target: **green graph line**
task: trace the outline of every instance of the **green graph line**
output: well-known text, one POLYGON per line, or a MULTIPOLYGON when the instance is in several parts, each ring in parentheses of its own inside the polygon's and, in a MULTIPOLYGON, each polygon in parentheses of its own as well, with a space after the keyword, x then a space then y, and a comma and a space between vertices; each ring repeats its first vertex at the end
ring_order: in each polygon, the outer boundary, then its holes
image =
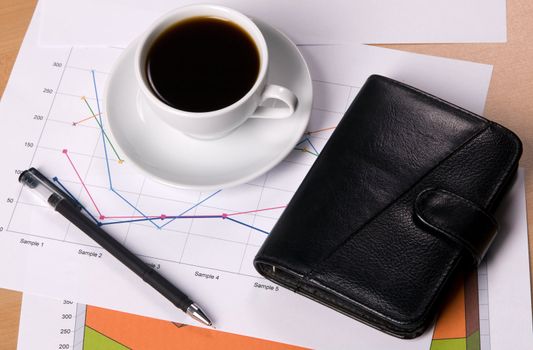
POLYGON ((317 156, 319 155, 311 151, 306 148, 301 148, 295 147, 294 150, 296 150, 311 154, 315 156, 317 156))
MULTIPOLYGON (((119 155, 115 148, 113 144, 110 140, 107 134, 104 130, 103 127, 98 119, 99 118, 94 118, 100 127, 105 137, 111 146, 112 149, 118 159, 119 164, 122 164, 124 161, 119 155)), ((82 98, 83 102, 84 101, 90 112, 93 116, 96 116, 92 108, 86 99, 84 95, 82 98)))

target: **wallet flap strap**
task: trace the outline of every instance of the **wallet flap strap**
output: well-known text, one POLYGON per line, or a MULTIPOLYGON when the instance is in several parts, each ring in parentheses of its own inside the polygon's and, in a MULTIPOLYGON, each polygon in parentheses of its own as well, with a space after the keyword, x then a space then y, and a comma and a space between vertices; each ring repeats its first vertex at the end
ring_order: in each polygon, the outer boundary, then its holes
POLYGON ((435 232, 442 234, 460 245, 470 252, 474 260, 478 263, 482 260, 497 232, 498 225, 494 218, 482 208, 473 202, 458 195, 442 189, 427 189, 420 193, 415 202, 415 214, 421 224, 435 232))

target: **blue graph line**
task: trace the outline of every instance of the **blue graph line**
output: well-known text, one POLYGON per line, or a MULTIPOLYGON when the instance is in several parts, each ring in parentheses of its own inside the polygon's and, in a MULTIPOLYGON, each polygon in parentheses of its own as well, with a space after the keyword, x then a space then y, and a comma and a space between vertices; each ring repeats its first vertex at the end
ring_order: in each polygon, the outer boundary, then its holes
MULTIPOLYGON (((109 189, 118 196, 131 207, 137 212, 146 218, 146 215, 127 200, 117 191, 113 188, 110 166, 105 137, 105 132, 103 126, 103 122, 99 99, 98 91, 96 81, 95 75, 95 71, 91 70, 92 79, 93 85, 96 101, 98 113, 98 117, 100 121, 99 126, 101 132, 105 159, 109 185, 109 189)), ((152 222, 153 225, 157 228, 161 228, 160 226, 152 222)))
MULTIPOLYGON (((113 188, 110 188, 110 190, 114 193, 132 208, 143 216, 147 219, 148 219, 147 215, 145 214, 139 209, 130 202, 123 196, 117 191, 113 188)), ((151 222, 156 228, 160 229, 161 227, 152 221, 151 222)))
POLYGON ((309 144, 314 151, 314 154, 313 152, 309 152, 312 154, 316 156, 320 155, 319 154, 318 150, 315 147, 311 141, 308 137, 306 137, 296 144, 295 147, 300 145, 306 142, 309 144))
POLYGON ((169 220, 171 219, 172 221, 178 219, 206 219, 223 218, 223 216, 221 215, 200 215, 198 216, 171 216, 159 217, 145 218, 133 219, 113 221, 107 222, 103 222, 102 225, 122 224, 127 223, 141 222, 159 220, 169 220))
MULTIPOLYGON (((227 219, 238 224, 242 225, 263 233, 268 234, 270 233, 235 219, 231 218, 226 215, 184 215, 208 200, 220 192, 221 190, 216 191, 176 216, 169 216, 163 215, 159 217, 149 217, 129 201, 122 195, 118 191, 114 189, 112 179, 106 143, 101 110, 99 100, 98 92, 95 75, 95 71, 91 69, 92 80, 97 105, 100 133, 101 131, 108 180, 109 184, 109 189, 114 193, 144 218, 101 222, 73 196, 71 192, 61 183, 57 177, 52 178, 58 184, 98 225, 108 225, 139 222, 148 221, 152 223, 156 228, 161 229, 175 220, 180 219, 227 219), (154 221, 159 220, 169 220, 162 225, 157 225, 154 221)), ((311 142, 307 138, 298 143, 298 145, 306 141, 311 142)), ((316 150, 314 146, 310 145, 316 150)))
POLYGON ((57 183, 98 225, 103 226, 107 225, 131 223, 138 222, 160 220, 170 220, 167 224, 177 219, 227 219, 238 224, 245 226, 262 233, 269 234, 269 232, 260 229, 256 227, 230 217, 226 215, 182 215, 201 204, 222 190, 219 190, 197 203, 179 215, 175 216, 169 216, 163 215, 160 217, 147 217, 136 219, 121 220, 106 222, 102 222, 96 219, 96 217, 80 202, 72 194, 60 181, 56 176, 52 180, 57 183))
POLYGON ((127 223, 147 221, 162 220, 190 219, 199 219, 222 218, 225 216, 221 215, 182 215, 184 214, 207 200, 213 196, 220 191, 220 190, 212 194, 196 204, 179 215, 171 216, 163 215, 159 217, 148 217, 136 219, 121 220, 119 221, 103 222, 99 221, 82 203, 78 201, 75 197, 60 181, 57 177, 53 177, 53 181, 57 183, 66 194, 79 205, 81 209, 85 211, 96 223, 102 226, 106 225, 127 223))
POLYGON ((58 184, 69 196, 72 199, 79 205, 81 206, 81 204, 73 194, 59 181, 58 177, 53 177, 52 180, 58 184))
MULTIPOLYGON (((199 202, 181 213, 180 213, 178 217, 183 215, 200 205, 220 192, 222 190, 218 190, 199 202)), ((162 228, 169 224, 176 219, 174 218, 162 225, 161 224, 161 228, 162 228)))
POLYGON ((319 153, 309 138, 307 138, 307 140, 310 145, 314 151, 317 157, 319 154, 319 153))
POLYGON ((220 190, 212 194, 196 204, 181 214, 176 216, 165 216, 149 218, 145 217, 145 218, 134 219, 113 221, 109 222, 102 222, 97 220, 94 215, 81 204, 72 194, 60 181, 56 176, 52 179, 78 204, 97 224, 102 226, 107 225, 130 223, 147 221, 160 220, 170 220, 172 221, 178 219, 226 219, 257 231, 268 235, 268 232, 225 215, 197 215, 199 216, 190 215, 188 216, 183 214, 199 205, 215 195, 216 194, 222 190, 220 190))
POLYGON ((257 231, 261 232, 268 235, 270 233, 266 231, 265 231, 253 226, 240 221, 227 216, 223 219, 228 220, 239 224, 250 228, 257 231))
MULTIPOLYGON (((159 225, 155 223, 153 218, 150 218, 118 192, 113 186, 108 154, 107 149, 103 124, 101 109, 99 101, 99 97, 98 92, 95 75, 95 71, 91 70, 92 79, 93 85, 97 106, 98 113, 98 117, 100 121, 99 125, 102 136, 103 147, 109 184, 109 189, 119 197, 132 208, 141 215, 144 216, 144 221, 148 221, 152 223, 156 228, 160 229, 164 227, 174 221, 177 217, 174 217, 164 224, 163 225, 159 225)), ((221 191, 222 190, 218 190, 203 200, 184 211, 178 217, 184 215, 191 210, 195 208, 221 191)), ((106 223, 100 223, 103 225, 112 223, 108 222, 106 223)), ((118 221, 113 223, 119 223, 118 221)))
POLYGON ((112 184, 112 180, 111 178, 109 162, 107 150, 105 136, 103 127, 103 123, 100 105, 99 100, 98 92, 96 83, 95 72, 94 70, 91 70, 91 72, 93 84, 96 100, 98 113, 98 117, 100 122, 99 125, 101 132, 104 151, 107 169, 109 185, 110 189, 114 188, 113 187, 112 184))
POLYGON ((60 186, 62 190, 66 192, 71 198, 71 199, 75 201, 76 204, 80 206, 81 209, 87 213, 92 220, 96 223, 100 225, 101 223, 97 220, 95 216, 88 211, 78 200, 79 199, 75 198, 73 194, 61 183, 57 177, 54 177, 53 180, 55 182, 60 186))
MULTIPOLYGON (((160 229, 171 223, 174 219, 169 220, 169 221, 162 225, 157 224, 150 218, 139 209, 130 202, 123 196, 113 187, 111 173, 109 163, 109 159, 107 151, 106 141, 104 136, 105 132, 103 127, 103 123, 100 105, 99 100, 98 92, 94 70, 91 70, 93 84, 96 100, 98 113, 98 117, 100 121, 99 125, 102 135, 102 139, 104 150, 104 154, 105 158, 110 190, 118 196, 132 208, 141 215, 145 217, 146 221, 150 221, 156 228, 160 229)), ((179 215, 182 215, 193 209, 215 195, 221 191, 219 190, 209 196, 205 199, 194 205, 179 215)), ((106 222, 101 224, 107 224, 106 222)))
POLYGON ((298 146, 303 143, 309 140, 308 139, 307 137, 303 139, 294 146, 298 146))

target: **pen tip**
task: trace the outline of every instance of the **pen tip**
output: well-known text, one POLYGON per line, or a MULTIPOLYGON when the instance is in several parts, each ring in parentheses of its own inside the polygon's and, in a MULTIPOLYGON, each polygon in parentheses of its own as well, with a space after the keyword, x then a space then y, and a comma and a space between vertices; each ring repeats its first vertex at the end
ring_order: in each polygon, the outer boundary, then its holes
POLYGON ((205 313, 196 303, 192 303, 188 308, 186 312, 189 316, 205 325, 215 328, 214 327, 212 322, 205 313))

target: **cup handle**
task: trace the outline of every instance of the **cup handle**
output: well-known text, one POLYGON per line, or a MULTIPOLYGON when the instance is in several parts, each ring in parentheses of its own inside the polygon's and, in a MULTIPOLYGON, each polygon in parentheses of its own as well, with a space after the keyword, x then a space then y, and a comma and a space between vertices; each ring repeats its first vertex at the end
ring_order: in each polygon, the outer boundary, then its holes
POLYGON ((261 100, 260 104, 250 118, 280 119, 290 117, 294 113, 298 100, 295 94, 290 90, 284 87, 275 84, 271 84, 266 86, 261 96, 261 100), (284 106, 276 107, 269 107, 260 105, 269 99, 274 99, 283 102, 284 106))

